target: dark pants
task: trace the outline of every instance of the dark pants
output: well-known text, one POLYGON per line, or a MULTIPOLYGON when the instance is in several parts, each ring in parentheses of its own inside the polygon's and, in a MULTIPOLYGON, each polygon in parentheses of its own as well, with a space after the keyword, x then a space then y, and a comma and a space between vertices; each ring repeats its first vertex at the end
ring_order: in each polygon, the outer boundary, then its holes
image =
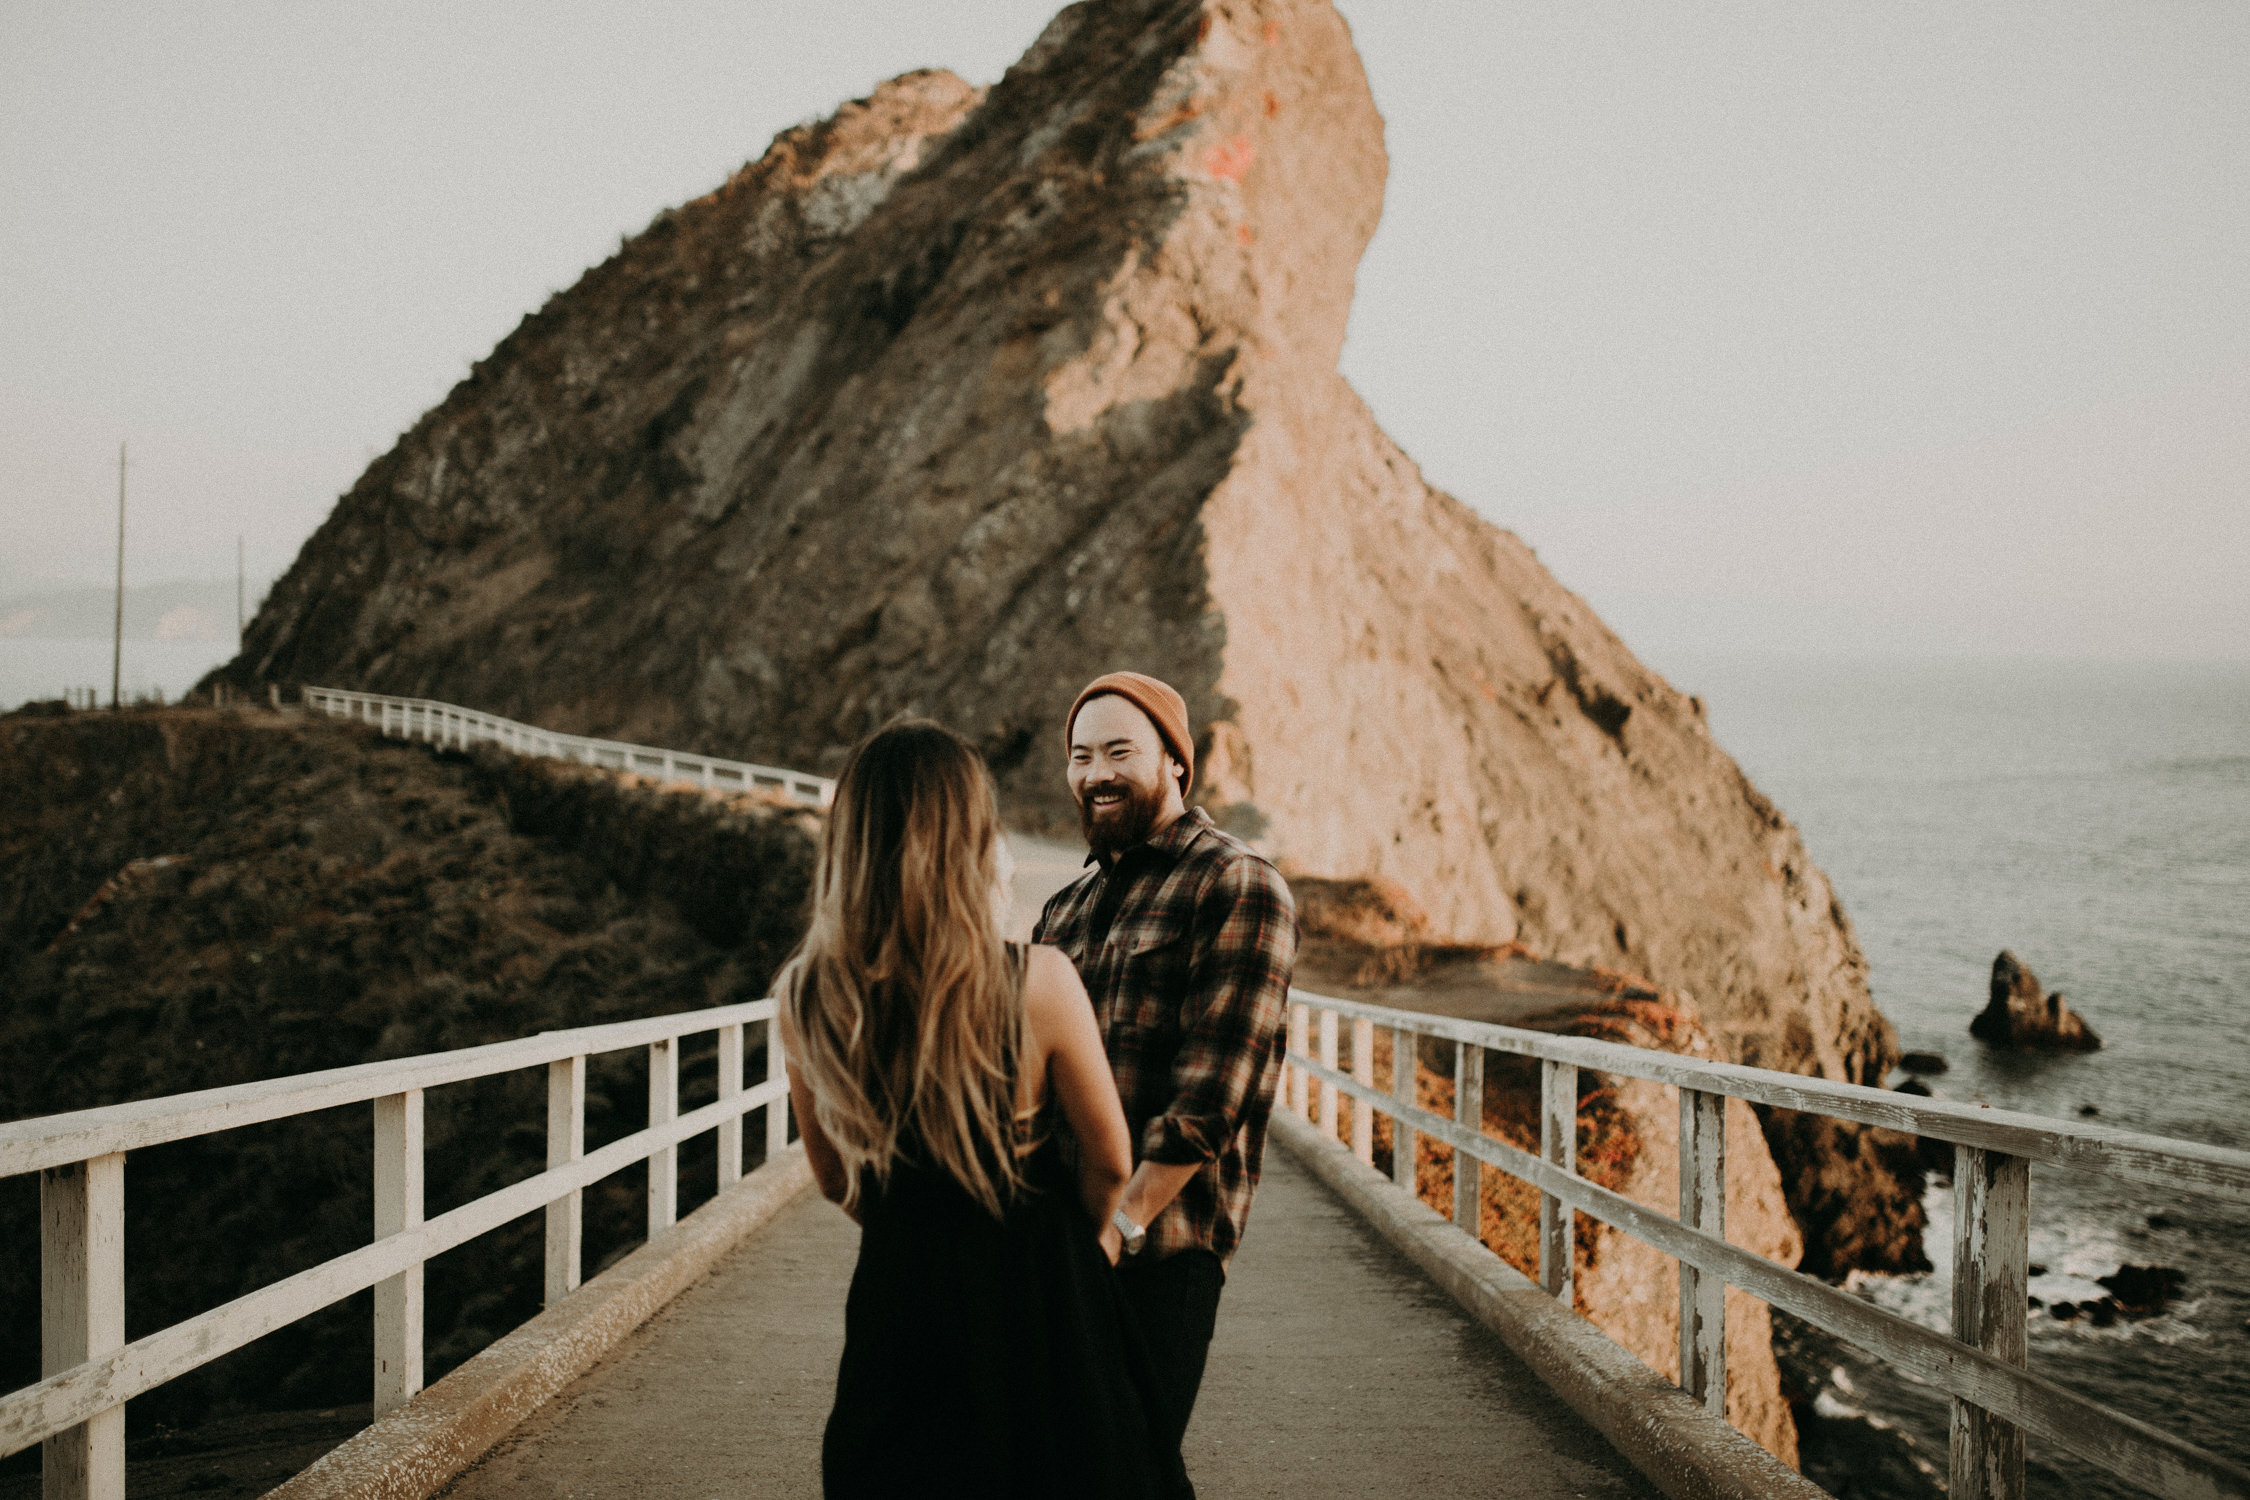
POLYGON ((1178 1500, 1193 1500, 1195 1492, 1177 1458, 1203 1376, 1225 1272, 1217 1255, 1207 1250, 1187 1250, 1150 1263, 1122 1262, 1118 1278, 1148 1353, 1162 1409, 1149 1413, 1160 1451, 1169 1457, 1169 1492, 1178 1500))

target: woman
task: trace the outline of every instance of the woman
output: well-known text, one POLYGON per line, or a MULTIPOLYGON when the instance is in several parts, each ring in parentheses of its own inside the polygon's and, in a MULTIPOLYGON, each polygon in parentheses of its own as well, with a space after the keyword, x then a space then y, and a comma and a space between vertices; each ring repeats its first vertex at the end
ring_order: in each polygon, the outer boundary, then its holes
POLYGON ((1072 964, 1056 949, 1005 944, 1000 933, 1010 872, 990 778, 977 754, 943 726, 915 720, 882 730, 855 750, 839 781, 819 859, 810 932, 780 978, 780 1019, 791 1090, 809 1161, 824 1193, 863 1226, 846 1312, 846 1344, 822 1455, 827 1496, 1154 1496, 1159 1463, 1143 1416, 1144 1364, 1095 1229, 1114 1213, 1130 1171, 1130 1139, 1091 1006, 1072 964))

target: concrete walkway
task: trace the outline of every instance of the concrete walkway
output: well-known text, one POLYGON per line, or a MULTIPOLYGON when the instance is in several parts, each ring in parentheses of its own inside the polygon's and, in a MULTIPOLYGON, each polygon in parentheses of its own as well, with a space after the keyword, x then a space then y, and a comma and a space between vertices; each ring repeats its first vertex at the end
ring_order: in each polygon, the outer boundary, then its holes
MULTIPOLYGON (((1507 1351, 1278 1150, 1271 1157, 1246 1243, 1233 1268, 1186 1457, 1204 1500, 1244 1497, 1653 1497, 1656 1493, 1507 1351)), ((501 1443, 443 1493, 459 1498, 818 1497, 820 1438, 842 1343, 842 1306, 856 1248, 856 1229, 834 1208, 809 1193, 723 1261, 717 1270, 501 1443)))

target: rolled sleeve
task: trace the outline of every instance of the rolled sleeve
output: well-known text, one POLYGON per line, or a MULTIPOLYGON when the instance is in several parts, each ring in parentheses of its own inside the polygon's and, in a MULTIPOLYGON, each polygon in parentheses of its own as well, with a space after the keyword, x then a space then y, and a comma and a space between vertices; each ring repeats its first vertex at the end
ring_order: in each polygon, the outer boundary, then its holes
POLYGON ((1154 1162, 1185 1166, 1219 1159, 1254 1112, 1269 1111, 1278 1078, 1278 1047, 1284 1031, 1296 943, 1296 923, 1291 895, 1277 871, 1261 858, 1230 859, 1198 895, 1193 923, 1189 987, 1181 1003, 1182 1039, 1171 1068, 1172 1100, 1164 1113, 1149 1120, 1142 1134, 1142 1158, 1154 1162))

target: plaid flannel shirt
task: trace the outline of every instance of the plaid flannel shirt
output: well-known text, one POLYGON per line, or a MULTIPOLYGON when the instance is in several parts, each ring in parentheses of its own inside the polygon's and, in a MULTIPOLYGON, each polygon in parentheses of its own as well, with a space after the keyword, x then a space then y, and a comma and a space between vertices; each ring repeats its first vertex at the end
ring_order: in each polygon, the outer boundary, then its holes
POLYGON ((1289 890, 1274 866, 1194 809, 1106 869, 1098 864, 1047 902, 1033 940, 1056 945, 1073 960, 1091 997, 1140 1161, 1204 1165, 1149 1226, 1145 1254, 1158 1259, 1191 1248, 1209 1249, 1228 1262, 1240 1242, 1260 1173, 1266 1130, 1280 1072, 1296 940, 1295 912, 1289 890), (1105 930, 1097 930, 1105 907, 1112 915, 1105 930))

